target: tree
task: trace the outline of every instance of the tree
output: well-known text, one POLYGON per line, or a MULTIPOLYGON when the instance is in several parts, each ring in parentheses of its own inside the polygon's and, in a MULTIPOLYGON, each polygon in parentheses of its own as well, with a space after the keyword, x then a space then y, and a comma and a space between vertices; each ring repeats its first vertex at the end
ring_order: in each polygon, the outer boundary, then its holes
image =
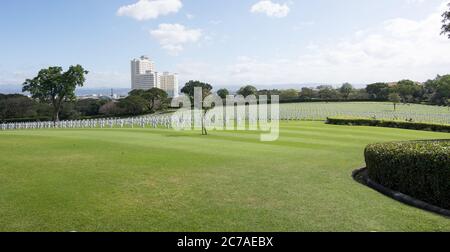
POLYGON ((75 66, 71 66, 65 73, 61 67, 49 67, 49 68, 40 70, 38 74, 35 78, 26 80, 23 84, 23 92, 29 92, 33 98, 38 100, 43 103, 50 103, 53 108, 53 119, 54 123, 58 122, 62 103, 65 101, 71 101, 75 100, 75 91, 76 87, 83 87, 85 80, 85 75, 89 73, 80 64, 75 66))
POLYGON ((110 101, 100 107, 99 112, 101 114, 107 116, 116 116, 121 115, 121 113, 120 109, 117 104, 119 103, 112 101, 110 101))
POLYGON ((258 90, 257 95, 259 96, 263 96, 263 95, 267 96, 267 101, 271 102, 271 99, 273 95, 281 95, 281 91, 277 89, 267 90, 269 89, 265 89, 261 90, 258 90))
POLYGON ((300 96, 301 98, 306 100, 310 100, 314 98, 316 98, 317 95, 316 94, 315 90, 311 88, 304 87, 304 89, 303 87, 300 93, 300 96))
POLYGON ((17 94, 11 95, 3 95, 0 99, 0 119, 4 120, 5 119, 31 118, 37 115, 37 105, 35 101, 25 96, 17 94))
MULTIPOLYGON (((442 30, 441 34, 445 35, 446 34, 447 34, 449 39, 450 39, 450 9, 442 14, 443 19, 442 21, 443 25, 442 26, 442 30)), ((448 5, 450 8, 450 3, 448 5)))
POLYGON ((338 99, 339 97, 339 93, 334 89, 330 86, 325 86, 319 90, 318 94, 321 99, 325 100, 329 100, 338 99))
POLYGON ((258 93, 258 91, 256 87, 249 85, 243 87, 236 93, 245 97, 252 95, 257 95, 258 93))
POLYGON ((371 99, 384 100, 388 100, 389 94, 389 86, 387 83, 383 83, 379 82, 373 84, 367 85, 366 90, 368 94, 371 99))
POLYGON ((434 81, 435 83, 435 90, 434 94, 432 98, 433 102, 438 105, 448 105, 448 102, 450 98, 450 75, 443 75, 445 76, 440 76, 434 81))
POLYGON ((205 108, 204 103, 204 99, 211 94, 211 90, 214 88, 209 84, 198 81, 192 81, 192 80, 185 84, 185 85, 181 90, 181 92, 189 96, 192 102, 193 101, 194 101, 195 88, 198 87, 202 89, 202 99, 201 104, 202 116, 201 121, 202 119, 202 135, 207 135, 208 133, 205 124, 205 115, 210 108, 205 108))
POLYGON ((221 89, 217 91, 217 95, 223 99, 227 99, 225 98, 230 94, 228 90, 226 89, 221 89))
POLYGON ((400 104, 401 99, 400 95, 397 93, 393 93, 389 94, 389 101, 391 101, 393 103, 394 107, 394 111, 396 111, 396 106, 399 102, 400 104))
POLYGON ((148 103, 143 97, 137 96, 129 96, 124 99, 120 100, 117 105, 119 109, 119 113, 125 115, 130 115, 134 116, 143 114, 146 111, 148 103))
POLYGON ((142 98, 146 100, 147 102, 147 110, 151 113, 153 113, 157 111, 157 110, 164 109, 167 105, 168 94, 163 90, 158 88, 152 88, 148 90, 134 90, 129 93, 130 96, 137 96, 142 98))
POLYGON ((353 90, 353 86, 352 85, 348 83, 344 83, 340 88, 339 91, 346 100, 347 100, 349 96, 353 90))
POLYGON ((422 86, 410 80, 400 80, 393 88, 394 92, 399 94, 403 102, 407 103, 408 102, 413 102, 419 100, 422 96, 423 90, 422 86))
POLYGON ((349 98, 349 99, 358 100, 368 100, 369 98, 369 96, 366 90, 367 89, 355 89, 350 93, 349 98))
POLYGON ((282 90, 280 94, 280 99, 283 100, 290 100, 295 99, 299 97, 299 92, 297 90, 293 89, 288 89, 286 90, 282 90))
POLYGON ((201 82, 199 81, 192 81, 192 80, 188 82, 185 85, 181 90, 181 92, 187 95, 191 98, 191 102, 192 100, 193 102, 194 98, 195 87, 199 87, 202 88, 202 92, 203 98, 204 98, 211 94, 211 91, 213 88, 210 84, 201 82))
POLYGON ((108 102, 108 101, 101 100, 95 99, 83 99, 81 100, 77 100, 75 104, 75 109, 83 116, 94 116, 99 114, 99 111, 102 106, 108 102))

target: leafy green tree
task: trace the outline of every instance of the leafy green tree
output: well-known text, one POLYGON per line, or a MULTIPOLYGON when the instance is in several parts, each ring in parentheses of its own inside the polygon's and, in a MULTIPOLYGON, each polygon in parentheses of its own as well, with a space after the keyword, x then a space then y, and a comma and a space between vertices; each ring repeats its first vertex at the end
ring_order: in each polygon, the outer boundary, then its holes
POLYGON ((119 113, 123 115, 130 115, 135 116, 143 114, 147 111, 147 101, 143 98, 140 96, 133 96, 133 95, 120 100, 117 105, 119 109, 119 113))
POLYGON ((227 99, 225 98, 230 94, 228 90, 226 89, 220 89, 217 91, 217 95, 223 99, 227 99))
POLYGON ((441 97, 445 98, 450 99, 450 75, 446 75, 439 78, 437 85, 437 91, 441 97))
POLYGON ((49 68, 40 70, 38 74, 35 78, 26 80, 23 84, 23 92, 29 92, 33 98, 39 100, 40 102, 52 104, 53 109, 53 120, 55 123, 59 121, 59 115, 63 101, 71 101, 75 100, 75 91, 76 87, 83 87, 85 80, 85 75, 89 73, 80 65, 75 66, 71 66, 65 73, 61 67, 49 67, 49 68))
POLYGON ((72 120, 79 119, 81 114, 77 109, 76 111, 76 106, 75 102, 64 102, 62 105, 60 114, 60 118, 63 120, 72 120))
POLYGON ((434 80, 435 86, 435 90, 434 94, 432 98, 433 103, 439 105, 448 105, 448 101, 450 98, 450 75, 445 75, 443 76, 439 76, 434 80))
POLYGON ((207 128, 206 130, 205 123, 205 115, 210 108, 206 108, 204 105, 204 99, 211 94, 212 89, 213 89, 212 85, 198 81, 189 81, 181 90, 181 92, 189 96, 192 102, 193 101, 194 101, 195 88, 198 87, 202 89, 202 95, 201 108, 203 112, 202 113, 202 135, 208 135, 207 128))
POLYGON ((201 82, 199 81, 194 81, 190 80, 192 81, 187 82, 183 88, 182 87, 181 92, 187 95, 188 95, 191 99, 192 102, 194 98, 195 87, 199 87, 203 89, 202 90, 203 99, 209 95, 210 95, 213 88, 210 84, 201 82))
POLYGON ((166 108, 168 104, 168 95, 164 90, 157 88, 152 88, 148 90, 134 90, 129 93, 130 96, 138 96, 146 100, 147 102, 147 110, 151 113, 153 113, 159 110, 166 108))
POLYGON ((349 83, 345 83, 340 87, 339 91, 346 100, 350 97, 349 96, 353 90, 354 89, 352 85, 349 83))
POLYGON ((401 98, 399 94, 397 93, 393 93, 389 94, 389 101, 391 101, 393 103, 394 107, 394 111, 396 111, 396 108, 397 104, 401 102, 401 98))
POLYGON ((5 119, 10 119, 31 118, 37 116, 37 105, 35 101, 25 96, 17 94, 12 95, 3 95, 0 101, 0 119, 4 120, 5 119))
POLYGON ((282 90, 280 94, 280 99, 283 100, 290 100, 295 99, 299 97, 299 92, 297 90, 293 89, 288 89, 286 90, 282 90))
POLYGON ((75 104, 75 110, 76 110, 83 116, 95 116, 99 114, 99 111, 102 106, 108 102, 108 101, 101 100, 95 99, 83 99, 81 100, 77 100, 75 104))
POLYGON ((317 97, 316 91, 314 89, 305 87, 303 88, 302 89, 300 93, 300 98, 307 100, 310 100, 317 97))
POLYGON ((355 89, 350 93, 349 98, 349 99, 358 100, 368 100, 369 98, 369 96, 366 90, 367 89, 355 89))
MULTIPOLYGON (((442 33, 440 34, 447 34, 449 39, 450 39, 450 10, 446 11, 442 14, 443 19, 442 22, 443 23, 442 28, 442 33)), ((450 3, 448 5, 450 8, 450 3)))
POLYGON ((336 90, 329 86, 325 87, 324 85, 324 87, 320 89, 318 93, 320 98, 324 100, 328 100, 339 99, 339 94, 336 90))
POLYGON ((398 93, 400 96, 403 102, 407 103, 408 102, 414 102, 419 100, 422 96, 423 91, 423 87, 420 85, 410 80, 400 80, 393 88, 393 92, 398 93))
POLYGON ((119 116, 123 114, 123 113, 120 107, 119 109, 118 102, 110 101, 100 107, 99 111, 99 115, 100 114, 107 116, 119 116))
POLYGON ((281 95, 281 91, 277 89, 267 90, 269 89, 264 89, 262 90, 258 90, 257 95, 260 96, 264 95, 267 96, 267 101, 270 102, 271 102, 272 95, 281 95))
POLYGON ((367 84, 366 90, 369 96, 369 98, 373 99, 382 100, 388 100, 389 93, 390 93, 389 89, 389 85, 387 83, 383 83, 379 82, 380 83, 376 83, 368 85, 367 84))
POLYGON ((256 87, 249 85, 243 87, 238 90, 237 94, 241 95, 245 97, 252 95, 257 95, 258 93, 258 91, 256 87))

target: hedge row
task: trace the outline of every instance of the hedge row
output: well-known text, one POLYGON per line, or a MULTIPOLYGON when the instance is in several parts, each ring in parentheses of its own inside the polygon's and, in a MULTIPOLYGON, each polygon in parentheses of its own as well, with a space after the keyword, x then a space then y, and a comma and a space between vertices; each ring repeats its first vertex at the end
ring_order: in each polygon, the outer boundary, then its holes
POLYGON ((33 118, 14 118, 4 119, 0 119, 0 123, 17 123, 28 122, 45 121, 50 121, 53 119, 50 117, 35 117, 33 118))
POLYGON ((386 120, 369 119, 361 118, 356 118, 334 117, 328 117, 326 123, 329 124, 344 125, 367 126, 387 127, 392 128, 400 128, 405 129, 420 130, 442 132, 450 132, 450 124, 423 123, 402 121, 386 120))
POLYGON ((365 156, 369 178, 382 185, 393 190, 403 193, 420 200, 446 209, 450 209, 450 139, 448 140, 420 141, 406 142, 399 142, 369 145, 365 150, 365 156))

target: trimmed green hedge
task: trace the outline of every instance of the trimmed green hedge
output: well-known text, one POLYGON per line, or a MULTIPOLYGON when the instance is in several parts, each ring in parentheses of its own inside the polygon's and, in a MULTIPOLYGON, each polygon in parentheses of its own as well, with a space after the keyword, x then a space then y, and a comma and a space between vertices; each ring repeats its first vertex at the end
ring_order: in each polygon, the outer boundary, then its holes
POLYGON ((442 132, 450 132, 450 125, 448 124, 423 123, 415 122, 400 121, 388 120, 383 120, 360 118, 356 118, 334 117, 328 117, 326 123, 328 124, 343 125, 366 126, 373 126, 382 127, 397 128, 417 130, 431 131, 442 132))
POLYGON ((443 208, 450 209, 450 139, 448 140, 414 141, 410 142, 399 142, 369 145, 365 150, 365 156, 369 178, 375 182, 393 190, 403 193, 423 201, 443 208))

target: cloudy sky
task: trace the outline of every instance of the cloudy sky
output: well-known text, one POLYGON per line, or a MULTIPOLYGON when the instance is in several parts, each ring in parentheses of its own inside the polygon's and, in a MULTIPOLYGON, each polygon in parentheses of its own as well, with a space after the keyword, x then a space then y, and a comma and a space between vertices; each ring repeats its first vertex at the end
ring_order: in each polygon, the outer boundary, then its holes
POLYGON ((393 81, 405 78, 423 81, 438 74, 450 73, 450 40, 439 35, 441 16, 447 0, 263 0, 65 0, 2 0, 0 4, 0 85, 22 83, 25 78, 30 78, 41 68, 53 65, 68 66, 72 64, 81 64, 90 70, 87 87, 130 87, 129 60, 140 55, 148 55, 154 60, 158 71, 178 72, 182 81, 193 79, 203 80, 217 86, 236 86, 246 84, 267 85, 306 83, 326 83, 335 84, 345 82, 360 84, 381 81, 393 81))

